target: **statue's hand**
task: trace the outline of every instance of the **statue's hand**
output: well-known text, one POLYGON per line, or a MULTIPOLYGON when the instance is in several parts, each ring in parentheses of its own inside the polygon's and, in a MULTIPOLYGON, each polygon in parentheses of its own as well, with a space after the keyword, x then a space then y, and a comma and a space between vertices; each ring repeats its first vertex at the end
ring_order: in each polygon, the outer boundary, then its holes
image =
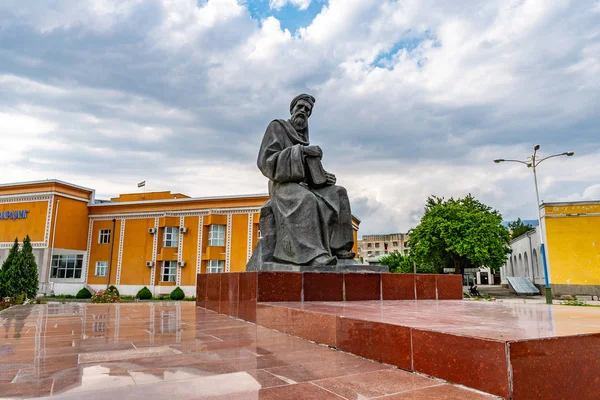
POLYGON ((336 181, 336 178, 334 174, 327 172, 325 174, 327 179, 326 184, 329 185, 335 185, 336 181))
POLYGON ((322 157, 323 153, 321 149, 318 145, 311 145, 307 146, 304 146, 304 154, 309 157, 322 157))

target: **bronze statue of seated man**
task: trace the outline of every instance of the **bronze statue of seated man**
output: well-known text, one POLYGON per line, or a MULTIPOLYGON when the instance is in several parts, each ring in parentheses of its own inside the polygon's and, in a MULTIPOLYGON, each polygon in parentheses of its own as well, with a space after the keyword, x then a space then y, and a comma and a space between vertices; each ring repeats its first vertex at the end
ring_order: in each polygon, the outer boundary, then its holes
POLYGON ((263 246, 258 255, 256 250, 250 263, 265 262, 272 262, 302 266, 325 266, 337 264, 338 260, 350 260, 355 258, 355 254, 351 251, 354 243, 351 210, 348 196, 345 188, 336 185, 336 177, 323 169, 321 162, 322 151, 319 146, 310 144, 309 139, 308 119, 311 115, 315 101, 313 96, 302 94, 293 99, 290 105, 290 120, 276 119, 269 124, 264 135, 257 160, 258 168, 269 180, 269 191, 271 198, 261 210, 261 234, 270 237, 271 241, 261 239, 257 247, 263 246))

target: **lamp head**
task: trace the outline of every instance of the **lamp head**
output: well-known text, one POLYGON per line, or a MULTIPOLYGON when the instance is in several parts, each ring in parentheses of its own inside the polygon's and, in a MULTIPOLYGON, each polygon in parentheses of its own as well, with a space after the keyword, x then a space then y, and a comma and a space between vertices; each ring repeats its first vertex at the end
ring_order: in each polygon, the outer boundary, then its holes
POLYGON ((534 146, 534 150, 536 151, 540 149, 540 145, 539 144, 534 146))
POLYGON ((505 161, 504 159, 495 159, 494 161, 495 163, 499 163, 505 161))
POLYGON ((570 152, 566 152, 565 155, 569 156, 573 156, 574 154, 574 152, 572 151, 568 151, 570 152))

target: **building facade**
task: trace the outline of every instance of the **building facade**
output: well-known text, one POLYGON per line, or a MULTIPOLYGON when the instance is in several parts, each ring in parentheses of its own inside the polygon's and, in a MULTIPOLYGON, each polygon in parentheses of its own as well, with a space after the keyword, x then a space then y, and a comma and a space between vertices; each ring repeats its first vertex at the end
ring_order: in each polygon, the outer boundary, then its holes
MULTIPOLYGON (((196 273, 243 272, 259 237, 260 207, 269 199, 268 195, 254 195, 192 198, 181 193, 157 192, 141 194, 123 194, 108 201, 95 200, 95 190, 56 180, 42 181, 0 185, 0 263, 5 259, 16 236, 21 243, 26 234, 30 235, 38 267, 41 293, 74 294, 86 285, 96 291, 110 284, 117 286, 122 294, 134 295, 146 285, 155 295, 170 293, 177 285, 188 295, 195 295, 196 273)), ((355 241, 357 234, 359 221, 353 218, 355 241)))
POLYGON ((358 241, 357 252, 358 256, 362 258, 363 262, 367 263, 370 258, 380 256, 391 253, 395 253, 408 254, 409 251, 408 240, 409 235, 405 233, 395 233, 391 234, 365 235, 358 241))
POLYGON ((590 201, 588 202, 574 202, 546 203, 541 206, 544 227, 543 232, 538 225, 534 230, 514 239, 510 244, 513 251, 507 262, 501 270, 502 283, 506 284, 506 276, 527 277, 540 289, 544 287, 545 281, 539 234, 544 234, 547 252, 547 265, 549 273, 549 279, 554 295, 568 294, 573 295, 600 295, 600 201, 590 201))

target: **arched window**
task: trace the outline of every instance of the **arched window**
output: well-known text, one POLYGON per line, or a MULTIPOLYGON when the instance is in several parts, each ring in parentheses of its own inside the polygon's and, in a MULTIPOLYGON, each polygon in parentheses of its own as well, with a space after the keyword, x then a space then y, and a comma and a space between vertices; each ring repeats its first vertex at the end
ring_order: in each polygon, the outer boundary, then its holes
POLYGON ((519 271, 518 276, 524 276, 524 272, 522 256, 520 253, 518 256, 518 267, 519 271))
POLYGON ((506 271, 506 276, 512 277, 513 276, 514 276, 513 258, 514 257, 510 257, 508 261, 508 265, 509 265, 508 271, 506 271))
POLYGON ((528 260, 528 256, 526 252, 524 254, 524 274, 523 276, 527 277, 529 276, 530 268, 528 260))

